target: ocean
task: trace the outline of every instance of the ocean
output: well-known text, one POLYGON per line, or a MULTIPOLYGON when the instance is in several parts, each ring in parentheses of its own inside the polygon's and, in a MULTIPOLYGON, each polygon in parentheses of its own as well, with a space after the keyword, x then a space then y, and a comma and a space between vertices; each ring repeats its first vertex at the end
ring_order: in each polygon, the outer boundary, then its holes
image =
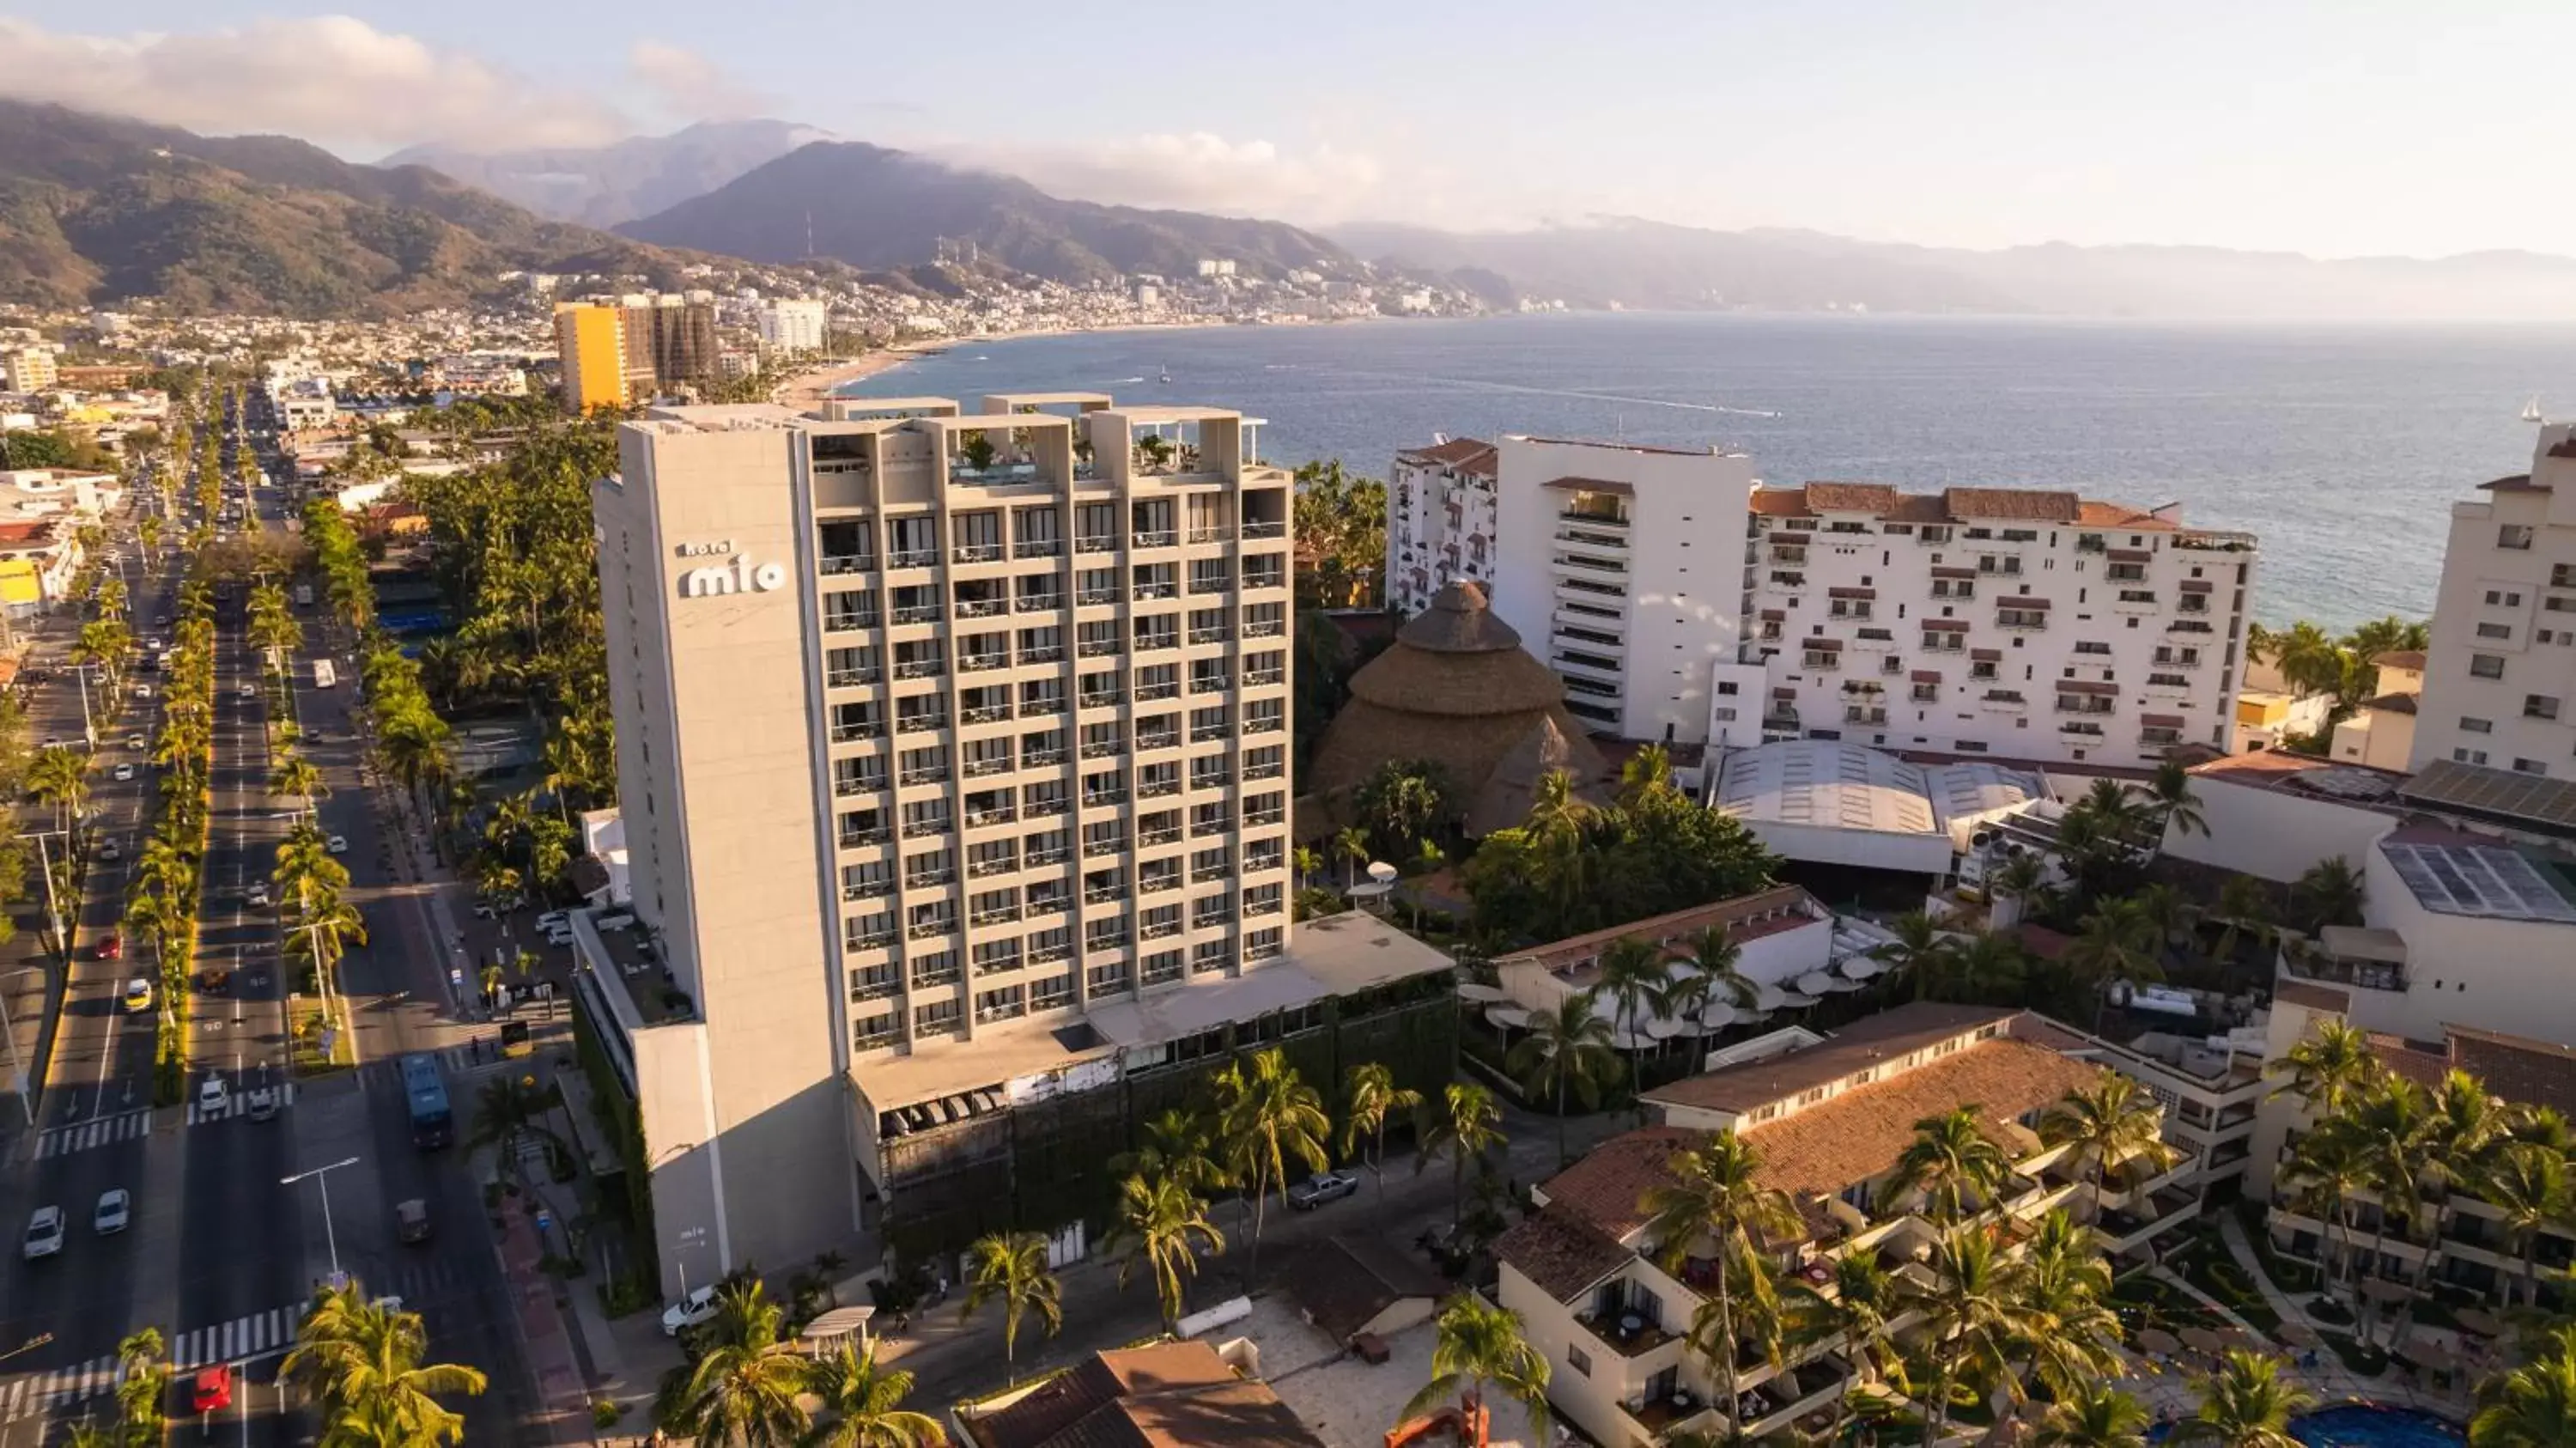
POLYGON ((1568 314, 1303 326, 1181 329, 971 342, 864 380, 855 394, 975 397, 997 391, 1092 390, 1140 402, 1205 403, 1263 418, 1261 457, 1285 467, 1323 457, 1382 478, 1394 451, 1449 436, 1518 433, 1747 450, 1769 483, 1868 479, 1922 490, 1957 484, 2050 487, 2144 507, 2179 501, 2186 525, 2259 533, 2264 553, 2254 611, 2276 628, 2303 617, 2335 629, 2385 614, 2425 617, 2435 600, 2449 507, 2492 478, 2528 470, 2532 428, 2517 419, 2527 398, 2576 385, 2576 326, 2278 326, 1920 318, 1638 314, 1568 314))

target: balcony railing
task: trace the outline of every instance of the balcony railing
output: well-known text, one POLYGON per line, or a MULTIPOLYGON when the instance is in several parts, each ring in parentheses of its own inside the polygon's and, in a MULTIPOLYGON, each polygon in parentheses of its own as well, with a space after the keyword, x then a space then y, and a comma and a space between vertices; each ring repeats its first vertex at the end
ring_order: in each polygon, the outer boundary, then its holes
POLYGON ((870 571, 874 568, 874 557, 870 554, 853 554, 849 555, 827 555, 820 561, 821 573, 827 576, 838 576, 870 571))
POLYGON ((1075 551, 1085 553, 1115 552, 1117 548, 1117 540, 1114 535, 1081 535, 1075 541, 1075 551))
POLYGON ((892 567, 899 568, 930 567, 937 563, 939 555, 937 548, 910 548, 890 550, 889 560, 892 567))
POLYGON ((890 831, 882 827, 842 831, 837 835, 837 847, 841 849, 857 849, 887 843, 891 837, 890 831))
POLYGON ((1059 746, 1052 748, 1034 748, 1022 750, 1022 765, 1030 768, 1061 765, 1068 757, 1064 748, 1059 746))
POLYGON ((957 544, 952 555, 955 561, 962 564, 1001 561, 1005 556, 1005 548, 1001 543, 957 544))
POLYGON ((1077 604, 1082 606, 1109 605, 1117 603, 1120 598, 1120 591, 1114 587, 1106 588, 1089 588, 1078 590, 1076 594, 1077 604))
POLYGON ((1056 590, 1040 593, 1023 595, 1017 598, 1014 604, 1016 610, 1023 613, 1052 612, 1059 610, 1064 606, 1064 595, 1056 590))
POLYGON ((1008 611, 1009 606, 1006 600, 997 597, 984 599, 961 599, 954 604, 954 616, 959 619, 970 619, 1000 616, 1008 611))
POLYGON ((1284 537, 1287 526, 1284 521, 1251 521, 1243 524, 1240 530, 1242 537, 1247 540, 1260 540, 1284 537))
POLYGON ((1176 529, 1159 529, 1143 530, 1134 530, 1131 539, 1131 548, 1155 548, 1176 546, 1179 536, 1176 529))
MULTIPOLYGON (((1035 868, 1062 864, 1070 858, 1070 846, 1059 845, 1050 847, 1031 847, 1025 851, 1025 861, 1028 867, 1035 868)), ((1032 903, 1033 909, 1037 903, 1034 899, 1032 903)))
POLYGON ((1011 705, 1006 704, 993 705, 983 705, 961 708, 959 717, 965 724, 978 724, 1005 721, 1013 717, 1011 705))
POLYGON ((927 623, 939 621, 942 611, 938 604, 897 605, 890 612, 893 622, 897 624, 927 623))
POLYGON ((896 662, 894 668, 896 677, 902 679, 914 679, 944 675, 946 671, 945 661, 935 659, 915 659, 896 662))
POLYGON ((1016 541, 1013 548, 1013 557, 1021 559, 1058 557, 1062 550, 1062 540, 1053 538, 1043 539, 1024 539, 1016 541))
POLYGON ((827 674, 827 687, 854 687, 878 682, 882 676, 882 671, 875 667, 857 667, 830 670, 827 674))
POLYGON ((1137 601, 1169 600, 1179 597, 1180 590, 1177 582, 1150 582, 1134 585, 1133 596, 1137 601))
POLYGON ((1232 631, 1223 627, 1198 628, 1194 627, 1188 631, 1188 642, 1193 645, 1202 645, 1224 643, 1231 639, 1232 631))

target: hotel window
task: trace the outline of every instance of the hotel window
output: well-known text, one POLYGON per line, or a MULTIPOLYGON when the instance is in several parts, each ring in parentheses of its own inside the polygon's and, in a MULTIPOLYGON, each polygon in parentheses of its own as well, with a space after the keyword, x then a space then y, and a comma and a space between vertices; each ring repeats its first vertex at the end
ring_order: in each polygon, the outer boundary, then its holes
POLYGON ((2514 550, 2528 550, 2532 544, 2535 529, 2528 525, 2507 524, 2499 526, 2497 546, 2501 549, 2514 550))
POLYGON ((2464 732, 2489 735, 2492 731, 2492 723, 2487 719, 2463 715, 2459 722, 2460 729, 2464 732))
POLYGON ((886 782, 885 762, 881 757, 845 757, 832 760, 834 793, 840 796, 849 796, 884 789, 886 782))
POLYGON ((825 626, 827 631, 842 632, 874 627, 878 620, 877 600, 873 591, 856 591, 844 590, 825 594, 826 614, 825 626))
POLYGON ((2521 601, 2519 591, 2496 589, 2487 589, 2484 595, 2484 602, 2489 606, 2518 607, 2521 601))
POLYGON ((2541 761, 2517 757, 2512 764, 2512 769, 2517 772, 2535 775, 2545 775, 2548 767, 2541 761))
POLYGON ((2534 695, 2526 695, 2522 712, 2525 717, 2546 720, 2556 720, 2560 714, 2560 699, 2554 696, 2534 695))
POLYGON ((2488 759, 2487 751, 2462 748, 2455 748, 2452 753, 2452 759, 2456 762, 2461 762, 2484 766, 2488 759))
POLYGON ((2504 675, 2505 660, 2501 655, 2471 654, 2469 671, 2472 677, 2488 679, 2501 679, 2504 675))
POLYGON ((2481 639, 2501 641, 2509 641, 2512 636, 2512 629, 2510 625, 2500 623, 2482 622, 2476 625, 2476 636, 2481 639))
POLYGON ((914 955, 910 961, 911 977, 914 987, 928 987, 955 983, 963 977, 955 950, 943 949, 914 955))
POLYGON ((886 896, 893 891, 892 869, 888 862, 880 860, 846 865, 841 870, 841 894, 845 901, 858 901, 886 896))
POLYGON ((915 1035, 953 1034, 958 1031, 962 1023, 962 1004, 954 999, 925 1003, 914 1008, 915 1035))

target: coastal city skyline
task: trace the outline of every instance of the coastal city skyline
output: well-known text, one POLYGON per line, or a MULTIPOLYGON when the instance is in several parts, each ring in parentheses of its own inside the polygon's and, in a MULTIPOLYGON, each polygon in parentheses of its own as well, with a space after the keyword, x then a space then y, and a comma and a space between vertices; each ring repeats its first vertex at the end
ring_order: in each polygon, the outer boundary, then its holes
MULTIPOLYGON (((1377 10, 1270 29, 1252 77, 1237 63, 1156 63, 1150 84, 1058 89, 1015 85, 1008 37, 1060 31, 1060 13, 1009 2, 979 15, 997 85, 894 66, 858 97, 834 83, 836 46, 802 44, 832 17, 790 8, 735 15, 711 29, 689 12, 561 6, 534 13, 473 0, 453 6, 296 14, 253 6, 127 6, 113 29, 63 0, 37 0, 0 24, 0 92, 219 132, 283 131, 368 161, 421 142, 485 151, 603 144, 703 121, 768 116, 1020 176, 1079 199, 1269 216, 1311 225, 1395 221, 1473 231, 1624 215, 1719 229, 1786 227, 1928 246, 2195 245, 2342 257, 2532 251, 2576 255, 2576 206, 2526 182, 2545 117, 2491 74, 2496 54, 2566 49, 2576 22, 2561 6, 2498 4, 2427 27, 2405 7, 2193 4, 2120 20, 2004 6, 1932 11, 1876 0, 1782 9, 1635 6, 1595 12, 1564 34, 1541 11, 1485 10, 1472 23, 1419 6, 1377 10), (1445 97, 1459 90, 1544 94, 1543 107, 1454 107, 1445 97)), ((1154 2, 1102 17, 1123 35, 1187 37, 1203 16, 1154 2)))

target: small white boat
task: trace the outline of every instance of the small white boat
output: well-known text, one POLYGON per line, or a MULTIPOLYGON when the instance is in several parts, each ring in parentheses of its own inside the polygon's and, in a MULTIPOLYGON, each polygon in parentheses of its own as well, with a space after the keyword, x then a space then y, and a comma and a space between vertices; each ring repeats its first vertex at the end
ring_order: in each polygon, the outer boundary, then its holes
POLYGON ((2528 423, 2539 423, 2544 421, 2538 397, 2534 395, 2527 403, 2521 414, 2521 421, 2528 423))

